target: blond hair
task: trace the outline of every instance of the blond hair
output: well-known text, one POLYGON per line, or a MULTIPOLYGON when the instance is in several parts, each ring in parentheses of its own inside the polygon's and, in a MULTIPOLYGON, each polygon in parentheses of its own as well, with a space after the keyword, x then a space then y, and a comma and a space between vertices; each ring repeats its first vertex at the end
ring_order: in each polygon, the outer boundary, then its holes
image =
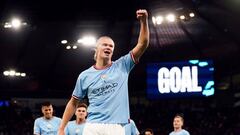
POLYGON ((94 59, 96 62, 97 58, 97 48, 99 44, 99 42, 100 40, 105 38, 110 39, 113 41, 113 39, 111 37, 107 36, 103 36, 99 37, 96 43, 96 46, 94 55, 94 59))

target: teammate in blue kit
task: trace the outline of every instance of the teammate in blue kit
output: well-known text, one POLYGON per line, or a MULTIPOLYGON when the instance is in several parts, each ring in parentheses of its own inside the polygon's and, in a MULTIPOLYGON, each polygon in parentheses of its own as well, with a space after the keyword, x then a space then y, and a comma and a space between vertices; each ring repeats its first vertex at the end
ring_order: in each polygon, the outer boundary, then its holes
POLYGON ((136 126, 135 122, 131 119, 130 118, 130 123, 129 123, 124 126, 125 130, 125 135, 140 135, 140 133, 136 126))
POLYGON ((96 45, 96 51, 94 57, 96 62, 94 66, 92 66, 86 70, 81 73, 78 78, 71 98, 66 106, 59 131, 59 135, 64 135, 64 129, 67 123, 73 115, 76 109, 77 102, 87 96, 89 100, 88 113, 87 121, 84 127, 83 131, 83 135, 124 135, 125 133, 124 125, 130 122, 129 106, 128 91, 128 77, 131 70, 138 61, 148 47, 149 41, 148 14, 146 10, 141 9, 136 11, 136 16, 140 23, 140 31, 138 41, 135 47, 127 54, 121 57, 117 60, 113 62, 112 57, 115 46, 114 42, 111 38, 107 36, 103 36, 98 39, 96 45))
POLYGON ((84 125, 85 125, 87 113, 87 105, 84 103, 79 103, 81 104, 77 105, 77 108, 75 113, 76 119, 76 120, 68 122, 68 123, 65 129, 65 134, 68 135, 82 135, 84 125))
POLYGON ((57 132, 61 122, 61 119, 57 117, 53 116, 53 108, 51 103, 49 102, 44 102, 43 104, 42 102, 41 110, 43 114, 43 117, 37 118, 34 123, 34 129, 33 134, 36 135, 57 135, 57 132))
POLYGON ((184 120, 182 115, 178 114, 174 117, 173 123, 174 131, 173 131, 168 135, 190 135, 189 132, 183 129, 182 130, 183 123, 184 125, 184 120))

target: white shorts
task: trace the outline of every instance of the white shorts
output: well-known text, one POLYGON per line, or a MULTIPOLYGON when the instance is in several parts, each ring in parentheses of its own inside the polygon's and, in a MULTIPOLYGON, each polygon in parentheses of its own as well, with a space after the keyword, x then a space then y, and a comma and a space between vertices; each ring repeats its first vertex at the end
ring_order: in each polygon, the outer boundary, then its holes
POLYGON ((119 124, 111 124, 95 123, 86 123, 84 128, 83 131, 83 135, 125 135, 125 128, 119 124))

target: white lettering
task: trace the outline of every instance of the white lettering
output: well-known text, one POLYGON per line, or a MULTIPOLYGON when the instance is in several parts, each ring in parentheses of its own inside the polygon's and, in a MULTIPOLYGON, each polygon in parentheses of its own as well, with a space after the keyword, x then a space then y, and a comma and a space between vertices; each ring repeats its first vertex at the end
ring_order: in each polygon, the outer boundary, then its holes
POLYGON ((160 93, 171 93, 169 92, 177 93, 182 92, 180 93, 189 92, 200 92, 202 91, 202 87, 200 86, 198 86, 198 71, 197 66, 191 66, 193 67, 185 66, 181 68, 183 69, 182 70, 177 67, 172 67, 170 70, 170 71, 165 67, 159 69, 158 74, 158 88, 160 93))
POLYGON ((169 70, 166 68, 165 67, 161 68, 158 72, 158 88, 160 93, 168 93, 170 92, 169 83, 169 79, 168 81, 169 75, 169 70))
POLYGON ((198 86, 198 71, 197 66, 193 66, 192 69, 192 92, 201 92, 202 91, 202 87, 200 86, 198 86))
POLYGON ((178 93, 181 87, 181 71, 178 67, 175 67, 171 68, 170 72, 170 76, 169 80, 170 84, 170 88, 173 93, 178 93))
POLYGON ((192 83, 191 78, 191 74, 190 67, 184 66, 182 69, 182 83, 181 92, 191 91, 192 88, 191 81, 192 83))

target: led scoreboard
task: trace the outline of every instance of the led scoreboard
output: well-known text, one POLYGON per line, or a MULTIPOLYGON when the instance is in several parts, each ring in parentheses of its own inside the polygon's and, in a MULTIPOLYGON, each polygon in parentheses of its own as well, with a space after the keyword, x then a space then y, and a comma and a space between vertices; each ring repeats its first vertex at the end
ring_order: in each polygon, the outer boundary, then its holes
POLYGON ((188 60, 190 61, 171 62, 153 63, 149 63, 147 66, 147 94, 148 98, 153 99, 163 98, 176 97, 184 97, 199 96, 203 96, 205 97, 214 95, 214 79, 213 74, 214 70, 213 63, 211 60, 200 61, 201 60, 188 60))

